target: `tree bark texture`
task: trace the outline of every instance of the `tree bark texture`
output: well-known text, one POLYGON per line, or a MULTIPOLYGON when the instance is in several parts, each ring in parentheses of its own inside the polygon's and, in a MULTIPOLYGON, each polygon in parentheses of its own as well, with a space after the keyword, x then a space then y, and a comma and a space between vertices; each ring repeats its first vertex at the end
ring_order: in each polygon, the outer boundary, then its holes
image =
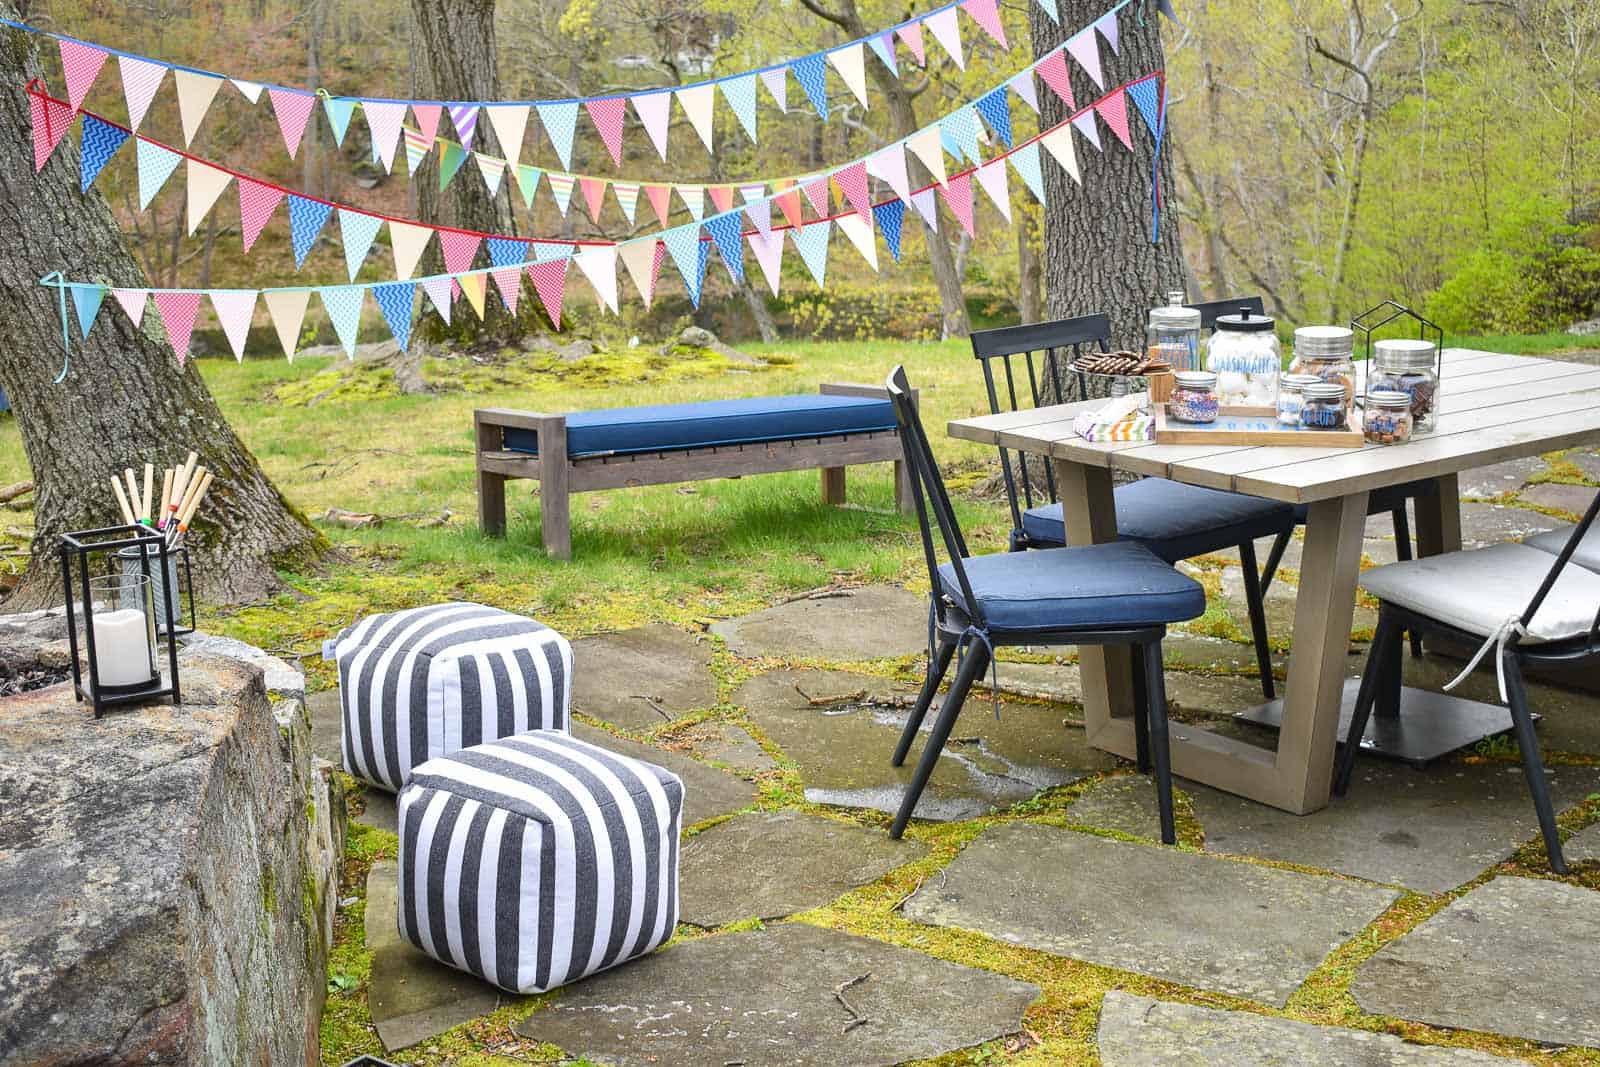
MULTIPOLYGON (((121 514, 108 482, 127 466, 178 466, 192 448, 216 477, 189 541, 196 581, 209 599, 233 603, 254 599, 279 585, 275 569, 305 567, 327 551, 327 542, 281 496, 228 424, 193 364, 179 366, 152 307, 137 330, 108 297, 88 341, 83 341, 68 297, 73 338, 70 368, 61 384, 54 384, 63 356, 57 291, 37 285, 39 277, 59 269, 68 279, 142 288, 148 284, 101 193, 80 194, 78 132, 69 131, 40 175, 34 175, 29 101, 21 86, 42 73, 31 34, 9 29, 0 38, 0 60, 11 88, 0 95, 0 295, 6 311, 0 318, 0 386, 11 400, 37 488, 32 555, 22 581, 5 606, 9 611, 59 602, 62 594, 56 553, 61 532, 121 523, 121 514)), ((9 481, 25 472, 4 472, 0 482, 9 481)), ((0 4, 0 12, 15 18, 11 4, 0 4)))
MULTIPOLYGON (((1186 275, 1175 212, 1164 209, 1158 244, 1150 243, 1152 138, 1131 102, 1127 111, 1134 149, 1129 151, 1101 124, 1102 153, 1074 134, 1083 183, 1081 187, 1057 165, 1044 165, 1046 200, 1043 250, 1046 316, 1053 319, 1103 312, 1110 316, 1113 347, 1140 349, 1147 310, 1158 303, 1166 290, 1185 287, 1186 275)), ((1069 60, 1074 95, 1080 107, 1086 107, 1117 85, 1164 69, 1160 22, 1153 5, 1146 5, 1142 26, 1132 7, 1120 19, 1120 54, 1099 42, 1106 89, 1102 90, 1069 60)), ((1059 26, 1035 7, 1030 7, 1030 27, 1035 56, 1061 44, 1068 33, 1090 25, 1105 9, 1099 0, 1061 0, 1059 26)), ((1055 93, 1040 88, 1041 126, 1049 129, 1070 116, 1055 93)), ((1170 205, 1173 188, 1170 154, 1163 150, 1159 173, 1164 205, 1170 205)))

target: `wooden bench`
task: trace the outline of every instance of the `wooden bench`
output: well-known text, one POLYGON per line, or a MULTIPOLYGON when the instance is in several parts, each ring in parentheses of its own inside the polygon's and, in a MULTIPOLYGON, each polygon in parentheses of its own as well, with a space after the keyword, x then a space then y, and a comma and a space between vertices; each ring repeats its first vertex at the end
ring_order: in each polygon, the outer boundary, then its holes
POLYGON ((818 394, 559 414, 481 408, 475 412, 476 462, 480 526, 487 535, 505 536, 505 481, 532 478, 540 483, 542 537, 546 553, 563 560, 571 557, 569 495, 580 492, 819 468, 824 502, 844 503, 846 466, 886 461, 894 463, 896 504, 904 512, 911 508, 909 477, 886 391, 873 385, 824 384, 818 394))

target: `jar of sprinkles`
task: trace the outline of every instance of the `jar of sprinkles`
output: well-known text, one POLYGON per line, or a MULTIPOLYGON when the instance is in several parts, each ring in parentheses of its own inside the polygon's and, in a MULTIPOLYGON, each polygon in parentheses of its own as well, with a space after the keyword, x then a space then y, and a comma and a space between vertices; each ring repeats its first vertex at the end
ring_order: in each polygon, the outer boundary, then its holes
POLYGON ((1398 391, 1408 394, 1414 433, 1425 433, 1434 431, 1438 408, 1438 350, 1431 341, 1415 339, 1391 339, 1374 342, 1371 375, 1368 382, 1369 393, 1380 391, 1398 391))
POLYGON ((1355 394, 1354 333, 1349 328, 1337 326, 1307 326, 1296 329, 1294 333, 1295 351, 1290 373, 1314 375, 1325 382, 1337 381, 1345 387, 1348 407, 1355 394))
POLYGON ((1285 374, 1280 377, 1276 401, 1277 421, 1285 426, 1298 426, 1301 421, 1301 411, 1304 403, 1302 392, 1305 385, 1320 382, 1319 377, 1303 374, 1285 374))
POLYGON ((1365 398, 1363 425, 1364 438, 1370 443, 1387 445, 1404 443, 1410 439, 1413 431, 1412 398, 1407 392, 1392 390, 1376 390, 1368 393, 1365 398))
POLYGON ((1188 423, 1214 423, 1218 416, 1220 405, 1216 393, 1217 375, 1208 371, 1179 371, 1174 373, 1174 386, 1168 401, 1168 413, 1173 419, 1188 423))
POLYGON ((1301 425, 1314 429, 1339 430, 1347 429, 1346 387, 1338 381, 1319 381, 1302 385, 1301 425))

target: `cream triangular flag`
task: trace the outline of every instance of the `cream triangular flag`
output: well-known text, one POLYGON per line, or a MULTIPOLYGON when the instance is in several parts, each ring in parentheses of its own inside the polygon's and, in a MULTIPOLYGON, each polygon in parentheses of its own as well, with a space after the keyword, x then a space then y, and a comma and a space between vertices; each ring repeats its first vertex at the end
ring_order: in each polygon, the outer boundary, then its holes
POLYGON ((616 245, 584 245, 575 252, 573 259, 592 285, 601 303, 614 314, 619 313, 616 270, 617 250, 616 245))
POLYGON ((484 110, 499 142, 503 157, 515 168, 519 160, 531 109, 528 104, 494 104, 485 106, 484 110))
POLYGON ((265 87, 260 83, 234 78, 230 80, 241 94, 253 104, 257 104, 265 87))
POLYGON ((827 53, 827 58, 865 110, 869 106, 866 90, 864 62, 864 45, 860 42, 827 53))
POLYGON ((486 285, 486 275, 482 273, 470 273, 460 275, 457 279, 468 302, 481 321, 483 317, 486 285))
POLYGON ((310 295, 309 290, 284 289, 263 291, 263 298, 284 352, 289 362, 293 360, 310 295))
POLYGON ((193 235, 201 221, 211 209, 222 192, 234 177, 229 173, 189 157, 186 170, 187 186, 187 233, 193 235))
POLYGON ((906 142, 907 149, 922 162, 936 181, 941 185, 946 184, 947 178, 944 153, 938 127, 934 126, 912 135, 906 142))
POLYGON ((864 217, 854 212, 845 212, 837 217, 834 221, 875 271, 879 269, 876 249, 875 232, 870 217, 864 217))
POLYGON ((624 243, 619 247, 620 257, 630 277, 638 290, 647 309, 652 305, 657 276, 656 269, 659 264, 659 242, 651 238, 624 243))
POLYGON ((177 91, 181 120, 186 146, 191 143, 196 133, 224 79, 208 75, 175 68, 173 72, 177 91))
POLYGON ((1081 186, 1082 182, 1074 149, 1070 126, 1064 125, 1052 130, 1041 138, 1042 145, 1065 171, 1081 186))
POLYGON ((432 228, 391 219, 389 224, 392 249, 395 262, 397 279, 404 280, 411 278, 433 232, 432 228))
POLYGON ((675 93, 691 124, 699 136, 708 152, 713 152, 713 117, 715 97, 715 84, 710 82, 678 89, 675 93))

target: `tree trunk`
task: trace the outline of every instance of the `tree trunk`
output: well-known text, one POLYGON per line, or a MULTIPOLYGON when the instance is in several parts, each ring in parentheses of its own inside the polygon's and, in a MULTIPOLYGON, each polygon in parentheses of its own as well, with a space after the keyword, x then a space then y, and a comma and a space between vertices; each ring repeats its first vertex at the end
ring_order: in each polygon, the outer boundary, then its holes
MULTIPOLYGON (((138 330, 108 298, 86 343, 74 320, 71 364, 63 382, 53 384, 62 354, 57 292, 37 285, 40 276, 60 269, 70 280, 97 280, 133 287, 146 286, 145 275, 127 249, 109 207, 100 192, 80 195, 78 134, 69 131, 40 175, 33 174, 29 102, 19 87, 42 74, 32 35, 13 29, 0 37, 0 61, 14 90, 0 95, 0 284, 7 313, 0 317, 0 385, 16 411, 20 433, 36 482, 35 531, 28 571, 5 607, 12 610, 59 602, 58 538, 63 531, 112 525, 122 520, 107 481, 125 467, 181 465, 188 450, 194 449, 217 476, 190 541, 196 579, 207 597, 229 603, 253 599, 278 586, 277 568, 305 568, 327 551, 327 543, 279 493, 229 426, 194 366, 179 366, 151 309, 138 330)), ((14 18, 10 4, 0 4, 0 12, 14 18)))
MULTIPOLYGON (((1186 276, 1175 212, 1164 211, 1158 244, 1150 243, 1150 183, 1153 142, 1133 106, 1127 107, 1134 148, 1129 152, 1102 126, 1103 154, 1077 139, 1076 145, 1083 181, 1081 188, 1059 166, 1044 167, 1047 202, 1043 248, 1046 316, 1058 318, 1101 312, 1110 315, 1113 347, 1140 349, 1146 314, 1169 288, 1184 288, 1186 276)), ((1164 69, 1158 17, 1150 5, 1142 25, 1131 14, 1120 19, 1120 55, 1100 44, 1107 88, 1164 69)), ((1060 25, 1053 23, 1036 7, 1030 8, 1030 26, 1035 56, 1061 44, 1067 33, 1091 24, 1105 9, 1100 0, 1065 0, 1059 4, 1060 25)), ((1075 99, 1084 107, 1104 94, 1074 63, 1070 63, 1075 99)), ((1055 93, 1040 90, 1041 126, 1052 127, 1069 116, 1055 93)), ((1173 187, 1170 157, 1164 151, 1159 171, 1163 202, 1169 205, 1173 187)))
POLYGON ((1016 231, 1018 258, 1018 277, 1019 287, 1018 306, 1020 322, 1024 324, 1039 322, 1042 318, 1042 297, 1041 290, 1042 266, 1037 247, 1039 237, 1037 223, 1032 211, 1013 205, 1016 213, 1016 231))
POLYGON ((751 312, 757 330, 761 340, 769 343, 778 341, 779 336, 775 323, 767 306, 765 295, 747 271, 746 277, 739 287, 751 312))

